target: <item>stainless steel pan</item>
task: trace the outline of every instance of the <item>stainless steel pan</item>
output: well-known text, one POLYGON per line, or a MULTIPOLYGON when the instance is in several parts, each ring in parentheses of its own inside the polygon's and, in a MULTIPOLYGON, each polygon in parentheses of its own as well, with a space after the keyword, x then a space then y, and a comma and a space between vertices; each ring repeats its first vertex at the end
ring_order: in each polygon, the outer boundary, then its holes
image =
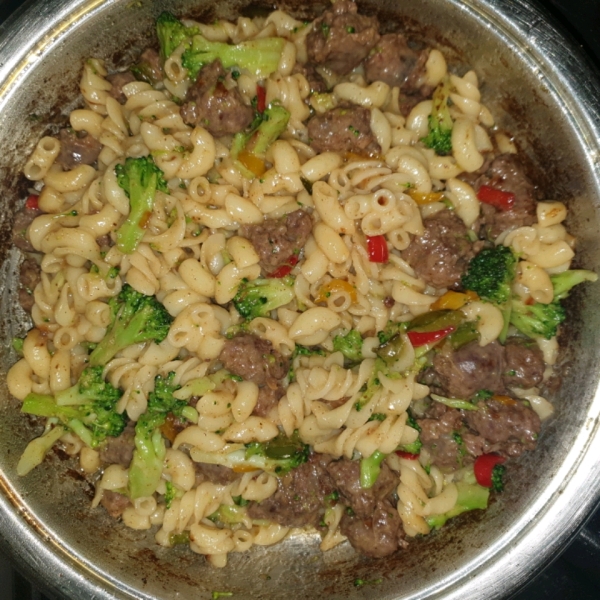
MULTIPOLYGON (((209 598, 213 591, 232 591, 235 598, 449 598, 500 598, 531 577, 570 536, 600 494, 600 399, 597 395, 600 348, 600 284, 580 290, 569 306, 574 321, 564 335, 563 387, 555 394, 556 417, 545 425, 537 451, 524 456, 511 468, 509 488, 486 512, 455 520, 439 533, 413 542, 408 550, 378 561, 359 557, 344 545, 322 556, 312 536, 295 537, 278 546, 233 556, 223 571, 206 566, 203 558, 183 549, 167 551, 155 545, 151 533, 131 531, 88 506, 92 493, 66 457, 55 454, 25 479, 15 476, 16 461, 33 432, 0 382, 0 537, 3 546, 26 573, 60 598, 209 598), (354 579, 383 580, 379 585, 355 588, 354 579)), ((483 82, 484 100, 500 118, 499 126, 516 135, 547 198, 566 200, 570 209, 569 228, 578 238, 579 265, 599 271, 600 247, 596 242, 600 226, 600 83, 575 48, 564 41, 537 9, 519 0, 371 0, 359 3, 363 10, 380 13, 381 23, 397 23, 422 40, 442 46, 457 64, 472 64, 483 82)), ((16 255, 9 247, 9 229, 18 201, 25 197, 27 185, 19 174, 28 153, 50 123, 59 124, 76 103, 81 64, 86 56, 101 56, 114 66, 123 65, 150 41, 153 19, 162 9, 205 18, 232 17, 250 4, 248 0, 213 2, 206 0, 47 0, 34 3, 17 19, 9 20, 0 30, 0 214, 3 269, 0 279, 2 305, 0 370, 3 374, 15 358, 10 349, 10 339, 27 325, 14 300, 16 255)), ((301 3, 291 0, 283 5, 299 15, 318 15, 325 3, 301 3)))

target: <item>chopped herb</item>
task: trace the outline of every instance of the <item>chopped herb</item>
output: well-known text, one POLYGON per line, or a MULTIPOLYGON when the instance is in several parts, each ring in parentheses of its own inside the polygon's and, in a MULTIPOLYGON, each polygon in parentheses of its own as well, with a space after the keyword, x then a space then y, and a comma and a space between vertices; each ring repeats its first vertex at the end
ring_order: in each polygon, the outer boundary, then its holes
POLYGON ((233 596, 233 592, 227 592, 213 591, 211 596, 212 600, 217 600, 220 598, 225 597, 229 597, 233 596))
POLYGON ((380 578, 372 580, 365 580, 358 578, 354 580, 354 586, 356 587, 360 587, 364 585, 377 585, 382 583, 384 579, 380 578))
POLYGON ((234 502, 237 506, 242 506, 240 507, 246 506, 249 504, 249 500, 245 499, 240 495, 238 496, 233 496, 232 498, 234 502))
POLYGON ((346 32, 352 34, 354 34, 356 32, 355 28, 351 26, 347 26, 346 28, 346 32))
POLYGON ((387 415, 383 413, 373 413, 369 419, 367 420, 370 421, 384 421, 387 417, 387 415))

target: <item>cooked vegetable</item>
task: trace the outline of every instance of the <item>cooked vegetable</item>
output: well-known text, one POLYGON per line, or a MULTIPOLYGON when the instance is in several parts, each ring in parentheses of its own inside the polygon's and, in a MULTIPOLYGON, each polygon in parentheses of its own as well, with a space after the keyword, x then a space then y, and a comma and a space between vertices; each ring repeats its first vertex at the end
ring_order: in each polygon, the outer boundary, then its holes
POLYGON ((363 340, 361 334, 355 330, 350 330, 347 334, 334 336, 333 347, 334 351, 340 351, 350 362, 359 362, 363 359, 362 352, 362 348, 363 340))
POLYGON ((387 263, 389 259, 389 253, 385 236, 381 235, 371 236, 367 237, 367 247, 369 259, 370 262, 379 263, 387 263))
POLYGON ((415 348, 433 343, 437 343, 456 330, 455 326, 451 325, 436 331, 426 332, 408 331, 407 335, 412 344, 415 348))
POLYGON ((197 412, 183 400, 178 400, 172 394, 181 387, 173 383, 175 373, 171 372, 164 378, 159 375, 155 378, 154 390, 148 396, 148 403, 146 412, 141 415, 136 423, 134 440, 135 448, 129 470, 128 491, 131 499, 152 495, 160 481, 166 449, 165 442, 160 429, 164 424, 169 413, 182 418, 197 419, 197 412))
POLYGON ((124 164, 117 164, 115 168, 118 184, 125 192, 129 199, 130 205, 130 212, 123 224, 116 230, 117 246, 122 253, 129 254, 134 251, 145 234, 147 224, 153 209, 156 190, 167 192, 168 188, 162 172, 155 164, 151 156, 136 158, 127 158, 124 164))
POLYGON ((430 396, 434 401, 439 402, 451 408, 462 410, 476 410, 479 408, 470 402, 462 399, 452 398, 448 398, 435 394, 431 393, 430 396))
POLYGON ((193 36, 199 33, 199 29, 195 27, 187 27, 173 15, 165 10, 157 19, 156 24, 156 29, 160 47, 160 54, 163 62, 167 59, 180 44, 185 42, 191 44, 193 36))
POLYGON ((253 442, 246 445, 245 449, 238 450, 231 452, 195 452, 195 461, 211 464, 219 464, 231 468, 236 472, 245 472, 260 469, 279 475, 283 475, 308 460, 310 450, 308 445, 304 444, 300 439, 296 431, 290 438, 282 434, 266 442, 253 442))
POLYGON ((426 146, 433 149, 438 155, 446 155, 452 153, 452 136, 453 122, 449 112, 448 103, 450 92, 450 82, 448 78, 433 92, 433 105, 432 112, 428 119, 429 131, 428 135, 421 140, 426 146))
POLYGON ((376 450, 371 456, 361 459, 360 466, 360 484, 361 488, 366 489, 371 488, 375 483, 381 470, 381 464, 386 457, 386 455, 376 450))
POLYGON ((517 298, 512 301, 510 317, 510 323, 516 327, 520 332, 532 338, 540 338, 550 339, 556 335, 558 327, 564 320, 566 315, 565 311, 559 302, 553 302, 549 304, 536 303, 528 304, 517 298))
POLYGON ((504 485, 503 480, 503 476, 506 468, 503 464, 506 459, 500 455, 492 454, 486 454, 478 456, 474 464, 474 473, 478 484, 487 488, 491 488, 497 492, 503 491, 504 485))
POLYGON ((505 211, 509 210, 514 206, 515 200, 515 194, 511 192, 507 192, 487 185, 481 185, 477 193, 477 198, 482 202, 490 205, 500 210, 505 211))
POLYGON ((105 365, 119 352, 129 346, 147 341, 162 342, 166 337, 173 319, 164 307, 154 296, 147 296, 136 291, 126 283, 117 297, 110 300, 109 304, 114 316, 112 323, 107 333, 90 355, 89 364, 92 366, 105 365))
POLYGON ((240 315, 246 319, 251 320, 258 317, 268 316, 271 311, 287 304, 295 297, 293 288, 294 278, 290 276, 282 278, 258 279, 253 281, 243 280, 240 284, 237 292, 233 300, 235 306, 240 315))
POLYGON ((458 481, 456 485, 458 492, 458 497, 455 505, 449 512, 439 515, 432 515, 424 518, 431 528, 439 528, 443 526, 447 520, 465 512, 477 509, 483 509, 487 508, 489 497, 489 490, 481 485, 458 481))
POLYGON ((234 45, 210 41, 200 34, 195 34, 192 39, 191 46, 186 49, 182 55, 182 64, 189 71, 189 75, 192 79, 196 78, 203 65, 211 63, 216 59, 220 59, 223 67, 227 69, 236 66, 242 69, 246 69, 258 77, 265 78, 277 70, 286 41, 282 38, 274 37, 246 40, 234 45))

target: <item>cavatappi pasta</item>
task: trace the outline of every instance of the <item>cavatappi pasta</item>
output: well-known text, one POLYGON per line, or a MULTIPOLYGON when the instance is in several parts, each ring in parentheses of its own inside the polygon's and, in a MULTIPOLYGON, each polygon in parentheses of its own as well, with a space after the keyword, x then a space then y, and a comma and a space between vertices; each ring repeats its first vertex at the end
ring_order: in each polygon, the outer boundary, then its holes
POLYGON ((409 47, 401 34, 379 35, 375 18, 358 15, 352 2, 341 0, 316 21, 304 23, 278 9, 268 16, 209 25, 160 16, 182 34, 172 48, 146 52, 121 80, 98 57, 86 60, 81 79, 82 107, 71 112, 69 126, 59 137, 42 137, 23 168, 36 193, 27 233, 29 267, 37 273, 30 309, 33 326, 19 345, 21 356, 8 373, 8 390, 26 406, 41 395, 53 406, 79 381, 113 327, 120 301, 127 289, 154 298, 168 314, 168 331, 157 340, 134 341, 100 364, 103 380, 118 391, 112 406, 123 426, 100 443, 88 435, 96 416, 27 411, 47 418, 45 432, 26 448, 17 470, 25 476, 54 444, 62 444, 97 487, 92 507, 101 505, 133 529, 150 529, 161 546, 185 543, 218 567, 225 566, 228 554, 279 542, 299 527, 317 528, 324 552, 347 539, 362 553, 380 557, 443 524, 450 513, 486 507, 492 477, 478 459, 492 456, 495 464, 534 447, 541 421, 553 413, 541 390, 557 359, 556 327, 561 319, 558 288, 574 257, 574 238, 565 230, 566 205, 557 199, 537 202, 510 137, 494 129, 494 117, 482 102, 476 71, 450 68, 439 49, 409 47), (126 251, 119 241, 123 225, 133 213, 133 186, 123 185, 122 170, 134 160, 150 160, 165 185, 156 184, 137 242, 126 251), (208 45, 271 43, 276 49, 275 63, 269 70, 238 59, 205 60, 199 69, 190 57, 199 40, 208 45), (474 278, 474 260, 488 252, 513 261, 503 300, 474 278), (163 416, 145 443, 140 430, 155 406, 159 382, 167 382, 179 407, 177 415, 163 416), (243 297, 257 282, 280 284, 286 299, 259 313, 245 307, 243 297), (290 470, 266 447, 279 440, 293 440, 301 455, 290 470), (158 469, 142 495, 135 492, 146 452, 155 453, 158 469), (254 146, 264 123, 274 122, 276 111, 286 115, 284 124, 260 152, 254 146), (360 59, 350 65, 334 44, 351 44, 357 31, 362 31, 360 59), (475 490, 476 503, 464 506, 464 490, 475 490), (489 421, 502 422, 503 433, 490 433, 489 421), (468 373, 467 362, 483 366, 481 374, 468 373), (531 324, 538 317, 554 329, 531 324), (250 118, 235 130, 240 113, 250 118), (219 70, 211 84, 209 69, 219 70), (551 306, 559 317, 545 316, 551 306))

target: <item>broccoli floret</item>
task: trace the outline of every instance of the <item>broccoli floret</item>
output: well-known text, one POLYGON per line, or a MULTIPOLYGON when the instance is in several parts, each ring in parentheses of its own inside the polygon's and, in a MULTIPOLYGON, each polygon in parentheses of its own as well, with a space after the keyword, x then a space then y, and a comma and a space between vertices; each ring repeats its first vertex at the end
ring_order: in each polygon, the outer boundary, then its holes
POLYGON ((102 445, 108 437, 116 437, 120 435, 125 427, 127 420, 125 416, 116 412, 116 404, 123 393, 102 379, 102 367, 85 369, 76 385, 54 396, 31 393, 27 395, 23 402, 21 411, 27 414, 50 418, 56 418, 66 427, 79 436, 85 444, 92 448, 96 448, 102 445))
POLYGON ((516 274, 517 257, 509 247, 499 245, 484 249, 471 260, 466 273, 462 276, 461 283, 465 289, 476 292, 481 299, 493 303, 502 311, 504 326, 499 336, 501 342, 505 341, 510 321, 512 292, 511 286, 516 274))
POLYGON ((65 390, 57 392, 55 395, 56 404, 60 406, 89 404, 91 402, 99 402, 106 406, 112 406, 118 401, 123 392, 104 380, 102 366, 93 366, 83 370, 77 383, 73 386, 65 390))
POLYGON ((510 323, 523 333, 532 338, 537 338, 541 337, 549 339, 555 336, 559 325, 565 320, 566 312, 559 301, 567 297, 574 286, 586 281, 595 282, 598 278, 595 273, 585 270, 569 270, 550 277, 554 293, 552 302, 548 304, 537 303, 527 304, 517 297, 513 298, 510 323))
POLYGON ((158 375, 155 379, 154 391, 149 394, 146 412, 141 415, 136 424, 134 440, 135 448, 129 470, 129 494, 132 499, 152 495, 159 483, 162 472, 163 462, 166 452, 166 446, 160 429, 164 424, 169 413, 192 420, 197 419, 197 411, 182 400, 178 400, 172 394, 181 387, 173 383, 175 373, 171 372, 165 377, 158 375))
POLYGON ((501 493, 504 489, 504 483, 503 479, 506 469, 506 467, 502 464, 497 464, 493 467, 491 476, 492 482, 492 489, 496 492, 501 493))
POLYGON ((124 164, 117 164, 115 168, 118 184, 125 192, 129 199, 130 211, 126 219, 117 230, 117 246, 120 251, 126 254, 132 253, 137 247, 146 232, 145 227, 153 209, 155 194, 157 190, 167 192, 168 188, 162 172, 155 164, 151 156, 136 158, 127 158, 124 164))
POLYGON ((489 496, 489 489, 474 483, 470 483, 459 481, 456 484, 458 495, 455 506, 449 511, 443 514, 429 516, 424 518, 431 528, 439 528, 443 526, 447 520, 458 515, 471 510, 487 508, 489 496))
POLYGON ((550 277, 553 287, 554 294, 553 299, 554 302, 559 301, 567 297, 574 286, 587 281, 593 282, 597 281, 598 277, 596 273, 588 270, 568 270, 550 277))
POLYGON ((361 488, 366 489, 371 488, 375 483, 381 471, 381 464, 387 455, 384 454, 379 451, 375 451, 371 456, 361 459, 360 464, 360 484, 361 488))
POLYGON ((173 501, 177 495, 177 491, 174 485, 170 481, 166 481, 165 486, 166 489, 164 497, 166 508, 170 508, 173 501))
POLYGON ((541 338, 550 339, 556 335, 558 327, 564 320, 566 315, 564 309, 559 302, 553 302, 548 304, 536 303, 529 305, 518 298, 514 298, 512 304, 510 316, 510 323, 516 327, 519 331, 531 338, 541 338))
POLYGON ((230 152, 231 157, 237 161, 245 175, 249 178, 262 175, 265 169, 264 160, 266 152, 273 142, 286 130, 290 114, 282 105, 274 104, 266 108, 262 115, 258 114, 248 132, 240 132, 235 135, 230 152))
POLYGON ((502 245, 489 248, 485 248, 470 261, 467 271, 462 277, 462 286, 466 289, 476 292, 480 298, 498 305, 503 305, 511 299, 511 286, 516 274, 517 258, 510 248, 502 245))
POLYGON ((334 351, 340 351, 350 362, 359 362, 363 359, 362 352, 362 348, 363 340, 361 334, 355 330, 351 330, 345 335, 338 335, 334 337, 333 346, 334 351))
POLYGON ((195 452, 195 461, 211 464, 219 464, 231 468, 237 472, 243 472, 252 469, 261 469, 281 476, 308 460, 309 452, 309 446, 303 443, 300 439, 296 430, 290 438, 282 434, 266 442, 251 442, 243 449, 227 453, 195 452))
POLYGON ((192 37, 200 32, 197 27, 187 27, 173 15, 165 10, 158 18, 156 22, 156 27, 160 48, 160 54, 163 62, 167 59, 180 44, 187 41, 191 44, 192 37))
POLYGON ((428 135, 421 140, 427 147, 432 148, 438 155, 449 155, 452 151, 452 136, 453 122, 449 112, 448 103, 450 92, 450 83, 447 78, 435 91, 432 98, 433 102, 432 112, 428 119, 429 131, 428 135))
POLYGON ((255 318, 268 316, 271 311, 287 304, 294 298, 294 289, 293 291, 294 277, 287 276, 282 278, 262 279, 258 279, 251 282, 245 279, 241 282, 237 292, 233 300, 235 306, 240 315, 246 319, 251 320, 255 318))
POLYGON ((168 333, 172 318, 163 305, 158 302, 154 296, 147 296, 136 291, 126 283, 117 297, 110 300, 109 302, 114 318, 110 329, 91 354, 89 364, 93 366, 104 365, 115 356, 118 352, 131 345, 152 340, 157 343, 163 342, 168 333))
POLYGON ((225 69, 236 66, 242 69, 246 69, 260 78, 265 78, 277 70, 285 44, 285 39, 276 37, 252 39, 243 41, 235 45, 207 40, 204 36, 198 34, 193 36, 191 47, 187 48, 182 55, 182 64, 188 71, 191 78, 195 79, 203 66, 219 59, 225 69))
MULTIPOLYGON (((409 444, 405 444, 398 447, 397 450, 417 455, 421 453, 422 443, 418 436, 415 441, 409 444)), ((409 411, 407 420, 406 425, 416 430, 420 433, 422 429, 409 411)))

